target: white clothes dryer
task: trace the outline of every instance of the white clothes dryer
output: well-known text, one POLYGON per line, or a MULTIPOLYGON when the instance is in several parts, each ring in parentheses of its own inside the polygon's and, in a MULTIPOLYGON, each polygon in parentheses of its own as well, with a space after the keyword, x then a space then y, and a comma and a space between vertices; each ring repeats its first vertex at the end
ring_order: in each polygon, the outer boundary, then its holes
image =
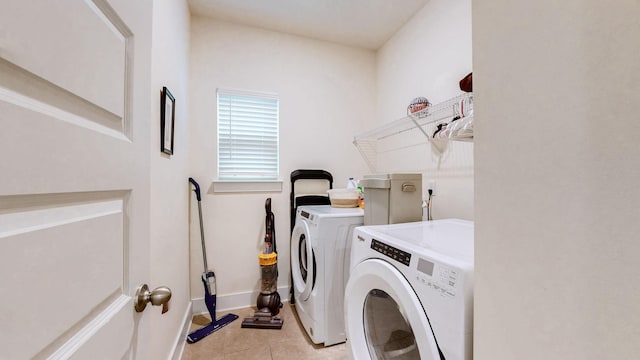
POLYGON ((454 219, 439 220, 389 225, 365 226, 356 228, 353 237, 350 275, 345 292, 345 311, 347 338, 354 359, 472 360, 474 242, 473 238, 473 222, 454 219))
POLYGON ((363 210, 358 208, 335 208, 328 205, 302 206, 297 208, 296 220, 291 239, 291 264, 296 311, 301 322, 312 341, 317 344, 323 343, 328 346, 346 341, 344 318, 344 292, 350 267, 350 245, 354 228, 363 224, 364 214, 363 210))

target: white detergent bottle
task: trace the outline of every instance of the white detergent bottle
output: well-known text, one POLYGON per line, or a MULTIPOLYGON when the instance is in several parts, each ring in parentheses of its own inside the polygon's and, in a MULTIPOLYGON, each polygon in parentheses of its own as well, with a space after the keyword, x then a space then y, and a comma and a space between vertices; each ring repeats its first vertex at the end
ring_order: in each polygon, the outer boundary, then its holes
POLYGON ((346 188, 349 189, 356 189, 358 185, 356 180, 352 177, 351 176, 348 180, 346 188))

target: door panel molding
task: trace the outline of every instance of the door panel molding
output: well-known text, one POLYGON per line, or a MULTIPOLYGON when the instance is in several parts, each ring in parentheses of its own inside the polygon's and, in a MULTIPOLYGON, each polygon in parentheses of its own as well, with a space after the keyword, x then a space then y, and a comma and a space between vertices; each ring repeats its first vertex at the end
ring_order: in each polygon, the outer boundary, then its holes
POLYGON ((123 301, 131 305, 131 297, 127 295, 129 267, 129 233, 126 229, 127 224, 129 191, 107 191, 103 192, 0 196, 0 240, 3 250, 0 254, 0 273, 9 274, 0 285, 0 293, 13 293, 5 300, 4 309, 25 309, 26 311, 0 311, 0 320, 3 324, 1 335, 12 347, 20 349, 21 356, 48 358, 54 351, 64 355, 69 351, 75 351, 85 338, 91 337, 98 331, 97 327, 107 323, 119 316, 117 312, 123 310, 123 301), (21 332, 9 331, 22 326, 37 329, 26 336, 21 332))
POLYGON ((0 57, 0 100, 41 114, 117 138, 126 139, 124 118, 82 98, 0 57))

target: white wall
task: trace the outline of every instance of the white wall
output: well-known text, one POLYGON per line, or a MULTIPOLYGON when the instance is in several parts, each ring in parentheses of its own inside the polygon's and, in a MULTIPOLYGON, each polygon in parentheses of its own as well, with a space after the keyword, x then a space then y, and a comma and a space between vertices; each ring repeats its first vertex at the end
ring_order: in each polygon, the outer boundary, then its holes
POLYGON ((638 50, 640 2, 633 0, 606 2, 590 0, 519 2, 500 0, 473 3, 473 30, 476 132, 475 275, 475 360, 546 359, 636 359, 640 351, 640 278, 639 255, 640 154, 637 135, 640 131, 637 110, 640 91, 640 54, 638 50))
POLYGON ((173 346, 183 346, 185 337, 180 337, 185 317, 190 315, 189 270, 188 200, 190 195, 188 183, 189 149, 189 116, 188 65, 190 13, 184 0, 154 1, 153 8, 152 70, 152 95, 150 129, 151 134, 150 155, 150 206, 150 224, 151 278, 148 283, 151 289, 163 285, 170 287, 172 291, 170 311, 161 316, 159 308, 148 309, 154 336, 152 337, 151 351, 153 359, 161 359, 174 352, 173 346), (176 99, 175 108, 174 153, 171 157, 160 152, 160 94, 163 86, 167 87, 176 99))
MULTIPOLYGON (((218 307, 222 309, 255 305, 253 293, 259 291, 260 274, 257 259, 264 237, 265 199, 271 197, 275 220, 280 272, 279 287, 287 287, 289 283, 289 243, 290 231, 289 200, 291 171, 302 168, 325 169, 333 174, 336 187, 344 187, 348 177, 365 173, 365 165, 352 142, 353 135, 361 131, 374 115, 375 93, 375 52, 310 39, 193 17, 191 22, 190 91, 191 146, 194 150, 190 155, 192 175, 203 187, 202 205, 209 267, 217 274, 218 307), (212 181, 216 179, 216 91, 217 87, 278 93, 280 101, 280 175, 283 181, 283 192, 229 194, 213 193, 210 189, 212 181)), ((199 277, 203 270, 196 201, 191 198, 191 288, 193 299, 202 298, 203 291, 199 277)), ((283 298, 288 298, 288 290, 279 292, 283 298)))
MULTIPOLYGON (((377 57, 377 117, 371 126, 383 124, 406 116, 406 110, 411 100, 419 96, 427 97, 431 103, 435 104, 461 94, 458 81, 472 71, 471 0, 431 0, 421 10, 379 50, 377 57)), ((423 197, 426 198, 426 188, 430 180, 435 180, 436 195, 433 199, 433 219, 453 217, 473 220, 474 215, 473 206, 473 143, 450 142, 444 155, 438 156, 431 149, 424 135, 415 130, 405 143, 413 145, 396 151, 387 157, 379 156, 378 172, 423 172, 423 197)))

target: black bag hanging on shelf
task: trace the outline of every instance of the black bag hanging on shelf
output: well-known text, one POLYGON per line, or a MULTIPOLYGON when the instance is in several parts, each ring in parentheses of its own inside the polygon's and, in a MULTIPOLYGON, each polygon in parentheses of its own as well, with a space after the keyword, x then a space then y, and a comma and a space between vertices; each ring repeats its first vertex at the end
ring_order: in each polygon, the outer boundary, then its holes
POLYGON ((472 73, 467 74, 464 78, 460 80, 459 85, 461 90, 465 92, 472 92, 472 73))

